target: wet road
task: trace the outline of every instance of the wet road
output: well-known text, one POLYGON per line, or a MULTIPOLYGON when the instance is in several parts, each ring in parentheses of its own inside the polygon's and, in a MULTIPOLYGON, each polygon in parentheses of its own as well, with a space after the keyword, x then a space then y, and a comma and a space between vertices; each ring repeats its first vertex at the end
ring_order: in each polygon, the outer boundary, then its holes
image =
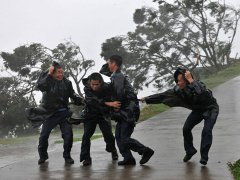
MULTIPOLYGON (((240 110, 240 77, 238 77, 221 85, 214 89, 214 96, 217 97, 220 108, 220 113, 213 132, 213 144, 209 156, 209 161, 207 166, 202 166, 199 162, 200 156, 198 152, 191 161, 183 164, 182 159, 185 154, 183 146, 182 127, 189 111, 182 108, 172 108, 165 112, 137 125, 133 136, 144 144, 153 148, 155 153, 151 160, 145 165, 141 165, 121 167, 117 165, 117 162, 112 162, 110 154, 104 151, 105 145, 102 139, 92 141, 91 155, 93 160, 93 165, 89 167, 84 167, 80 164, 79 160, 80 142, 73 147, 72 155, 75 160, 75 164, 71 166, 65 166, 62 156, 62 150, 61 148, 49 153, 50 157, 48 162, 41 166, 37 165, 38 156, 22 160, 22 161, 6 165, 0 169, 0 180, 10 180, 14 179, 23 180, 48 179, 81 179, 128 180, 135 179, 168 180, 232 180, 233 178, 228 169, 227 162, 231 162, 240 158, 240 124, 239 120, 240 110)), ((203 125, 203 121, 193 129, 194 140, 194 145, 199 151, 201 131, 203 125)), ((134 153, 137 161, 141 158, 138 154, 134 153)))

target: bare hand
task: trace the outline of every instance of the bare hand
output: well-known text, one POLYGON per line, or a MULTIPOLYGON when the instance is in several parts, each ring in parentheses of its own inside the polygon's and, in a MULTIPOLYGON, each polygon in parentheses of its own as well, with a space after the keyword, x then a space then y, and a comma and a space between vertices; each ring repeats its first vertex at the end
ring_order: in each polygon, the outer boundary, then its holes
POLYGON ((190 84, 194 81, 190 72, 188 71, 185 72, 185 77, 186 79, 190 84))
POLYGON ((121 106, 121 102, 117 101, 113 101, 115 102, 105 102, 106 105, 112 107, 116 108, 120 108, 121 106))
POLYGON ((48 74, 51 75, 52 75, 54 70, 54 66, 50 65, 48 74))
POLYGON ((112 107, 116 108, 120 108, 121 106, 121 102, 117 101, 113 101, 115 102, 112 102, 112 107))
POLYGON ((145 97, 138 99, 143 103, 147 102, 145 101, 145 97))

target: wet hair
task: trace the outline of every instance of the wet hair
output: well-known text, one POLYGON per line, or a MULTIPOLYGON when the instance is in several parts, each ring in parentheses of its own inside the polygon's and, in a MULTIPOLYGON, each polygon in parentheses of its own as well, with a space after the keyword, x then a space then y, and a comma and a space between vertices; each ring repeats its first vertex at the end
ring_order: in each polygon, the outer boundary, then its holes
POLYGON ((57 69, 61 69, 63 67, 60 65, 61 64, 55 61, 53 61, 52 64, 53 67, 54 65, 54 71, 53 71, 54 73, 57 69))
POLYGON ((100 83, 103 83, 103 78, 100 73, 94 72, 96 73, 92 73, 89 77, 89 81, 94 80, 99 80, 100 83))
POLYGON ((115 62, 119 68, 120 66, 121 68, 122 62, 122 57, 119 55, 112 55, 112 57, 111 55, 109 59, 110 61, 111 62, 115 62))
POLYGON ((174 73, 174 79, 177 84, 178 80, 178 75, 182 74, 182 75, 184 79, 185 80, 186 80, 185 77, 185 73, 187 70, 183 68, 179 67, 179 69, 178 67, 174 73))

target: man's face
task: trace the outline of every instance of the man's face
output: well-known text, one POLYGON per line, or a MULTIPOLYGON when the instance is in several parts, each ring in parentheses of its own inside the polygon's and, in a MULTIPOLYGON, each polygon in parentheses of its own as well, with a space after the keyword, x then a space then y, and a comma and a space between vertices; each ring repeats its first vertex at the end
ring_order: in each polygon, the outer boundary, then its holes
POLYGON ((91 80, 90 82, 90 86, 93 91, 98 91, 99 90, 101 86, 101 82, 98 80, 91 80))
POLYGON ((177 84, 178 86, 181 90, 185 88, 186 86, 186 82, 183 78, 183 75, 181 74, 179 74, 177 80, 178 80, 177 84))
POLYGON ((112 61, 108 60, 108 67, 111 73, 112 72, 116 71, 116 70, 118 67, 116 63, 114 62, 116 61, 112 61))
POLYGON ((58 70, 57 68, 53 74, 53 78, 59 81, 61 81, 62 80, 64 76, 64 72, 62 68, 59 68, 58 70))

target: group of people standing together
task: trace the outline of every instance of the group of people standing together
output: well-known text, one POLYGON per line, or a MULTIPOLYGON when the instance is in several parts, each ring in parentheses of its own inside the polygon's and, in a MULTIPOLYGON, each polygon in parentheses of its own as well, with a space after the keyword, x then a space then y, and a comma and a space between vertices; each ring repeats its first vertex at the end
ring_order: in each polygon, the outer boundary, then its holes
MULTIPOLYGON (((123 161, 118 161, 118 165, 135 165, 136 161, 131 151, 137 152, 141 157, 140 164, 146 164, 155 152, 151 148, 144 145, 135 139, 131 138, 135 126, 140 114, 139 101, 129 80, 121 71, 122 61, 122 57, 118 55, 112 55, 102 67, 99 73, 95 72, 86 78, 82 80, 84 86, 85 98, 83 99, 74 92, 71 81, 65 78, 63 69, 59 63, 52 64, 49 69, 41 74, 37 82, 37 87, 43 94, 41 105, 46 111, 47 116, 43 122, 39 140, 38 150, 40 158, 37 164, 43 164, 48 158, 47 147, 48 149, 48 139, 51 131, 59 124, 64 142, 64 149, 63 156, 67 164, 75 163, 70 154, 73 142, 73 137, 72 126, 67 120, 71 115, 68 106, 70 97, 75 105, 84 105, 84 132, 81 145, 80 161, 85 166, 92 164, 92 159, 90 154, 91 138, 98 124, 106 143, 106 151, 111 153, 112 160, 118 160, 118 155, 115 143, 115 138, 120 153, 123 157, 123 161), (116 120, 115 137, 113 136, 110 120, 116 120), (105 83, 101 74, 110 77, 110 83, 105 83)), ((189 161, 193 155, 198 152, 193 145, 193 139, 191 131, 195 125, 199 123, 204 119, 204 124, 200 151, 201 155, 200 163, 206 166, 208 159, 208 153, 212 143, 212 130, 217 118, 219 109, 218 105, 210 90, 206 88, 202 82, 194 80, 192 75, 187 69, 179 68, 174 72, 175 87, 164 92, 141 98, 140 101, 150 104, 163 103, 171 107, 178 106, 187 108, 192 110, 185 123, 183 128, 184 144, 186 154, 183 160, 185 162, 189 161)))

